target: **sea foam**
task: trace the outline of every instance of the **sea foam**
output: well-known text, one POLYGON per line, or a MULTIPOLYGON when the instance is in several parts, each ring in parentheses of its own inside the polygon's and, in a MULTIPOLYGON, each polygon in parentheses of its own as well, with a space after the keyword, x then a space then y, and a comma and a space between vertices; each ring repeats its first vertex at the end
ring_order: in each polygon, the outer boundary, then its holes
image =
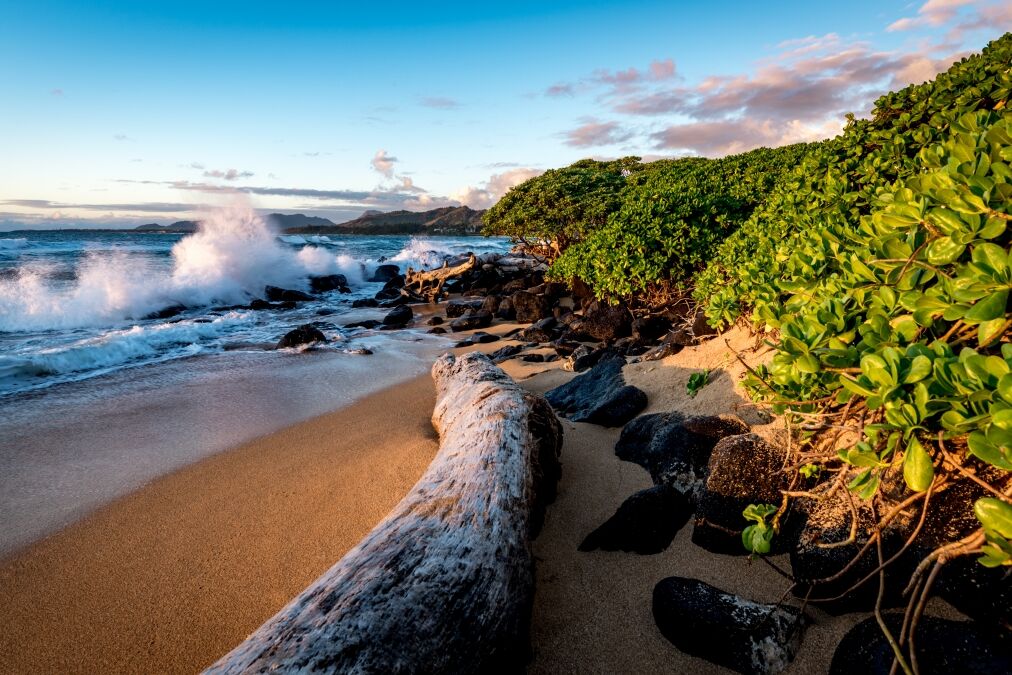
POLYGON ((191 307, 219 304, 240 304, 261 296, 265 285, 306 290, 308 275, 342 273, 354 284, 362 283, 362 265, 348 256, 331 254, 322 248, 310 245, 298 251, 280 242, 275 231, 247 205, 238 204, 206 214, 198 231, 181 239, 171 250, 171 267, 156 266, 149 257, 120 252, 91 253, 84 256, 72 285, 53 285, 43 269, 21 268, 16 276, 0 279, 0 331, 27 331, 115 325, 120 322, 137 319, 165 307, 178 304, 191 307))

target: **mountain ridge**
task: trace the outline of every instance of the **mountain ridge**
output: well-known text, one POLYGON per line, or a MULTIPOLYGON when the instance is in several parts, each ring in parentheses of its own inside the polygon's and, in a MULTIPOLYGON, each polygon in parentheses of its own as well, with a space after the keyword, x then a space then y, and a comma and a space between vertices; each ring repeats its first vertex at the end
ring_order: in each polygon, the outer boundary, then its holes
MULTIPOLYGON (((460 235, 479 234, 482 227, 482 217, 485 211, 472 209, 466 206, 449 206, 423 211, 400 210, 388 212, 368 210, 357 218, 339 223, 317 216, 308 216, 301 213, 288 214, 272 213, 264 217, 286 234, 437 234, 460 235)), ((197 231, 200 221, 185 220, 166 225, 151 223, 134 227, 137 232, 190 233, 197 231)))

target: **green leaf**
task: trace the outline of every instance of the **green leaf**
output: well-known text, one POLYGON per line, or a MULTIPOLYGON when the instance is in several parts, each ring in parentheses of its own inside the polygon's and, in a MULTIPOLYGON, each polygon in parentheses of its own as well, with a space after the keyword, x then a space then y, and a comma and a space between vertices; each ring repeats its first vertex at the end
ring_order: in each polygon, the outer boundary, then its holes
POLYGON ((1007 539, 1012 538, 1012 506, 1000 499, 989 497, 985 497, 977 500, 974 505, 974 513, 985 529, 1007 539))
POLYGON ((906 447, 903 464, 903 472, 905 481, 909 488, 915 492, 925 492, 931 484, 934 476, 934 470, 931 457, 916 437, 912 436, 906 447))
POLYGON ((895 383, 885 360, 880 356, 876 354, 867 354, 861 360, 861 368, 863 373, 874 383, 880 385, 891 385, 895 383))
POLYGON ((933 367, 932 360, 923 355, 917 355, 913 359, 909 370, 904 379, 904 384, 910 384, 918 382, 922 380, 931 374, 933 367))
POLYGON ((973 432, 968 435, 967 442, 970 453, 979 459, 992 465, 1005 470, 1012 471, 1012 463, 999 448, 988 441, 986 435, 980 432, 973 432))
POLYGON ((773 530, 765 526, 755 525, 749 525, 742 532, 742 541, 745 548, 749 551, 756 554, 768 554, 771 549, 771 542, 773 535, 773 530))
POLYGON ((1012 403, 1012 372, 1003 376, 998 383, 997 390, 998 394, 1008 403, 1012 403))
POLYGON ((875 395, 875 391, 865 386, 858 381, 846 375, 842 375, 839 381, 843 388, 853 393, 867 398, 875 395))
POLYGON ((978 326, 977 337, 979 346, 986 346, 990 344, 997 338, 1001 336, 1007 320, 1003 317, 999 317, 991 320, 981 322, 978 326))
POLYGON ((817 373, 821 368, 821 366, 818 358, 811 354, 805 354, 798 356, 795 360, 795 364, 800 371, 807 373, 817 373))
POLYGON ((955 241, 950 237, 943 237, 932 242, 926 249, 926 256, 929 263, 937 266, 950 264, 959 258, 965 250, 965 245, 955 241))
POLYGON ((919 327, 917 323, 911 315, 904 315, 896 317, 890 322, 895 332, 906 342, 912 342, 916 340, 919 333, 919 327))
POLYGON ((975 304, 965 315, 964 319, 969 323, 977 323, 989 321, 1005 317, 1007 303, 1009 291, 1006 289, 995 292, 989 294, 975 304))
POLYGON ((1006 251, 996 244, 988 243, 983 243, 975 246, 972 257, 975 262, 983 263, 996 272, 1001 273, 1008 271, 1008 257, 1006 251))

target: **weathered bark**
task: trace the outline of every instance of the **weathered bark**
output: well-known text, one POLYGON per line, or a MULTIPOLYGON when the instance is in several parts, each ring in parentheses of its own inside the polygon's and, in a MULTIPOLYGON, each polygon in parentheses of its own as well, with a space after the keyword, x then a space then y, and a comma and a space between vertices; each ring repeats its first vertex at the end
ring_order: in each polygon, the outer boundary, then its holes
POLYGON ((530 255, 506 255, 495 253, 487 253, 479 256, 478 264, 494 264, 500 272, 511 274, 522 272, 542 272, 548 270, 548 265, 542 260, 530 255))
POLYGON ((450 267, 448 262, 444 262, 442 267, 431 270, 424 270, 416 271, 409 269, 405 276, 405 290, 426 298, 432 302, 438 301, 442 293, 443 286, 447 280, 461 275, 475 268, 479 260, 472 254, 464 263, 450 267))
POLYGON ((561 427, 544 398, 525 392, 484 355, 471 353, 461 356, 443 355, 432 368, 438 395, 432 421, 441 438, 440 449, 426 473, 387 518, 338 563, 240 645, 208 670, 213 673, 316 671, 350 673, 449 673, 516 672, 522 670, 528 655, 528 630, 533 591, 533 560, 529 542, 540 527, 546 504, 553 498, 558 474, 561 427))

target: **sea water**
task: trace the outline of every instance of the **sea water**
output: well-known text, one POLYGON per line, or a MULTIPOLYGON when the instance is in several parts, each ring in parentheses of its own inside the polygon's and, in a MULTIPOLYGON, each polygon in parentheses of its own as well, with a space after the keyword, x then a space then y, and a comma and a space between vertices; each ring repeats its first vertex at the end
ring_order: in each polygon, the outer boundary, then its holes
POLYGON ((369 280, 378 264, 398 264, 402 270, 439 265, 447 256, 507 250, 506 240, 473 237, 311 236, 278 234, 249 209, 226 209, 209 216, 195 234, 65 231, 0 233, 0 557, 169 471, 287 425, 333 410, 375 391, 425 372, 436 354, 449 346, 449 341, 418 328, 395 331, 346 330, 345 323, 381 318, 387 309, 352 309, 352 300, 373 296, 383 285, 369 280), (308 291, 309 275, 345 274, 352 292, 328 292, 288 310, 234 309, 262 296, 265 285, 308 291), (295 326, 314 321, 328 338, 327 344, 311 350, 274 350, 277 340, 295 326), (188 308, 171 318, 147 318, 170 306, 188 308))

